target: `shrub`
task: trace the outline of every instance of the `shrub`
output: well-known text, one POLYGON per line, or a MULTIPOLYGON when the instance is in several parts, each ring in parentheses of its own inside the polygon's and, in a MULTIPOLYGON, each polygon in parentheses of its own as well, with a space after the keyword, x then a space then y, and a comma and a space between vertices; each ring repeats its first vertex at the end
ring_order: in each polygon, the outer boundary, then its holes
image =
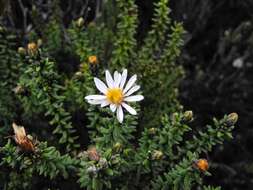
MULTIPOLYGON (((238 118, 236 113, 229 114, 220 119, 213 119, 213 124, 196 131, 190 122, 194 119, 192 111, 185 111, 177 100, 178 90, 178 85, 183 75, 183 69, 174 62, 180 53, 184 31, 181 24, 170 20, 169 14, 168 0, 161 0, 155 3, 155 10, 153 22, 151 29, 146 35, 143 43, 136 40, 136 32, 138 21, 138 10, 133 0, 118 0, 105 2, 103 12, 108 17, 99 17, 89 24, 82 18, 75 21, 67 28, 63 27, 57 10, 43 30, 40 35, 34 30, 29 34, 30 42, 26 47, 20 47, 15 53, 17 42, 7 29, 1 29, 2 62, 1 74, 1 98, 0 121, 2 125, 0 136, 1 142, 0 185, 1 189, 32 189, 36 188, 45 189, 128 189, 220 189, 204 185, 203 176, 210 175, 207 168, 213 166, 204 157, 214 146, 232 138, 231 132, 238 118), (95 77, 96 86, 102 91, 102 87, 98 85, 98 79, 103 77, 105 69, 107 84, 111 80, 108 73, 115 70, 113 78, 123 80, 124 68, 128 69, 128 73, 137 74, 142 96, 144 100, 140 103, 131 104, 138 113, 137 116, 131 107, 127 109, 132 115, 124 112, 125 116, 123 122, 119 111, 115 114, 111 112, 112 108, 89 105, 98 103, 86 97, 97 92, 93 81, 95 77), (13 140, 4 137, 13 134, 11 125, 14 129, 13 140), (29 131, 31 135, 25 134, 29 131)), ((112 94, 113 101, 107 96, 109 103, 118 103, 122 104, 122 100, 127 100, 117 88, 112 94)), ((136 81, 135 75, 125 87, 136 81)), ((121 109, 118 104, 117 110, 121 109)))

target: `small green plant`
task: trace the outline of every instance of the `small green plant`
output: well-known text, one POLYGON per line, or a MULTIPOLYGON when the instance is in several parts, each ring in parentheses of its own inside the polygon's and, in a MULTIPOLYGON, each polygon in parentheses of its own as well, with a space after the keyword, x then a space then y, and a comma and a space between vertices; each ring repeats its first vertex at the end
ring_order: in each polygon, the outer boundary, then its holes
MULTIPOLYGON (((178 85, 183 75, 183 69, 174 62, 180 54, 180 49, 183 45, 182 36, 184 32, 182 24, 170 20, 169 13, 168 0, 159 0, 155 5, 155 12, 152 26, 144 41, 140 43, 136 38, 136 34, 138 22, 138 10, 133 0, 105 1, 103 12, 107 17, 101 17, 90 23, 81 18, 74 22, 67 28, 62 27, 59 17, 52 16, 50 23, 45 25, 47 29, 43 29, 42 36, 37 42, 30 41, 24 49, 11 46, 13 39, 16 46, 15 38, 9 36, 8 31, 1 31, 0 42, 3 50, 0 54, 3 64, 0 86, 5 88, 0 88, 0 120, 3 127, 0 134, 0 189, 6 189, 45 189, 88 189, 92 190, 117 189, 163 189, 186 190, 202 188, 210 190, 220 189, 208 186, 204 186, 203 177, 210 175, 207 168, 212 167, 212 163, 207 160, 205 154, 210 151, 214 146, 232 138, 232 131, 238 118, 236 113, 226 115, 221 119, 214 119, 212 124, 198 132, 192 125, 194 118, 192 111, 185 111, 182 105, 177 101, 178 85), (60 68, 66 67, 66 59, 73 69, 69 71, 60 68), (5 137, 12 135, 13 140, 5 137), (116 13, 117 17, 113 18, 116 13)), ((34 30, 29 39, 39 36, 34 30)))

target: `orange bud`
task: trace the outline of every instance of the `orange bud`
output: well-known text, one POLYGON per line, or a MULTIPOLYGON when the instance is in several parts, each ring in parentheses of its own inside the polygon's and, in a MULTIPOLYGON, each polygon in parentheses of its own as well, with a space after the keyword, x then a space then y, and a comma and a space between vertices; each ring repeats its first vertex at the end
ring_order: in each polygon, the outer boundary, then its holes
POLYGON ((91 56, 90 57, 89 55, 88 60, 90 64, 94 64, 94 65, 98 63, 98 61, 97 56, 93 55, 91 56))
POLYGON ((195 162, 195 166, 200 170, 204 172, 208 170, 209 166, 208 161, 205 159, 200 159, 195 162))

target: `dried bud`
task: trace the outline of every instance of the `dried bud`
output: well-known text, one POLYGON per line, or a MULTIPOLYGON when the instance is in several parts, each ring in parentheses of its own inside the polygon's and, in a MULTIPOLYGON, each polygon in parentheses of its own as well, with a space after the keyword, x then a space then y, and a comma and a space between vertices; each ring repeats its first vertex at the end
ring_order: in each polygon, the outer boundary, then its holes
POLYGON ((30 43, 29 43, 27 47, 28 49, 28 53, 31 55, 35 55, 37 53, 38 47, 36 43, 32 42, 30 43))
POLYGON ((150 128, 149 130, 148 128, 148 133, 151 135, 155 135, 157 131, 157 129, 155 128, 150 128))
POLYGON ((89 63, 93 65, 97 64, 98 62, 97 56, 93 55, 91 56, 89 56, 88 59, 89 63))
POLYGON ((152 157, 152 160, 161 160, 162 159, 164 154, 163 153, 163 152, 156 150, 152 153, 151 159, 152 157))
POLYGON ((194 166, 200 170, 200 171, 204 172, 208 170, 209 166, 208 161, 205 159, 200 159, 196 161, 194 165, 196 165, 194 166))
POLYGON ((84 20, 81 16, 76 22, 76 23, 78 27, 82 27, 84 24, 84 20))
POLYGON ((20 85, 19 85, 17 86, 13 89, 13 92, 16 94, 21 94, 25 91, 23 87, 20 85))
POLYGON ((113 148, 115 151, 116 152, 120 152, 121 151, 123 146, 122 145, 121 143, 117 142, 113 147, 113 148))
POLYGON ((185 111, 183 116, 183 120, 186 122, 191 122, 193 119, 193 112, 191 111, 185 111))
POLYGON ((87 152, 88 156, 89 159, 95 161, 99 161, 100 160, 100 156, 95 146, 91 146, 93 147, 88 148, 87 152))
POLYGON ((227 117, 225 123, 229 126, 233 126, 238 120, 238 114, 236 113, 230 113, 227 117))
POLYGON ((14 136, 15 141, 22 150, 26 152, 33 152, 35 151, 35 147, 32 141, 32 140, 29 139, 26 134, 24 127, 20 126, 18 126, 14 123, 13 122, 12 126, 14 130, 15 135, 14 136))
POLYGON ((21 55, 25 55, 26 53, 26 52, 25 48, 21 47, 18 48, 18 53, 21 55))

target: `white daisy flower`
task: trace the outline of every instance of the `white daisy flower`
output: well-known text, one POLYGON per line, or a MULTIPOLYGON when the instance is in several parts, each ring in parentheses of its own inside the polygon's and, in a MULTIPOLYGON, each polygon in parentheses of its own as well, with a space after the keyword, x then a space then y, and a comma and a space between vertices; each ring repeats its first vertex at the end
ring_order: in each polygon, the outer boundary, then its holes
POLYGON ((111 106, 110 107, 111 111, 114 112, 116 111, 117 118, 120 123, 124 122, 123 121, 124 115, 123 108, 127 110, 130 114, 135 115, 137 114, 136 110, 126 103, 129 102, 134 102, 143 100, 145 98, 141 95, 133 95, 133 92, 134 93, 140 89, 140 86, 135 84, 135 83, 137 79, 137 75, 132 76, 127 83, 127 71, 125 68, 122 73, 122 74, 117 71, 115 71, 113 76, 113 78, 108 70, 106 70, 105 74, 107 86, 103 81, 95 77, 94 80, 95 84, 97 88, 102 94, 100 95, 90 95, 85 97, 86 100, 91 104, 95 105, 99 105, 100 103, 101 107, 111 106))

